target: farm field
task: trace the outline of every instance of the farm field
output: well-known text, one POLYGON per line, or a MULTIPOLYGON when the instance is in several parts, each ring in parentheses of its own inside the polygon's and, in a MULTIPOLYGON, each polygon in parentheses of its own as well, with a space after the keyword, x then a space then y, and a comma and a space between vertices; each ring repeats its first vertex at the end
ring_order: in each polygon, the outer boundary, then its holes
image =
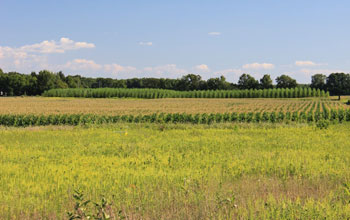
MULTIPOLYGON (((79 203, 89 200, 102 204, 108 201, 104 211, 115 219, 329 219, 350 219, 350 173, 348 166, 350 159, 350 141, 349 132, 350 110, 349 106, 332 98, 246 99, 116 99, 24 97, 0 97, 0 123, 8 126, 0 126, 0 219, 69 219, 67 212, 82 213, 73 210, 77 201, 77 192, 82 192, 84 197, 79 203), (319 127, 317 123, 322 118, 327 120, 327 126, 319 127), (92 119, 97 121, 93 123, 84 123, 92 119)), ((90 213, 97 211, 93 204, 89 203, 83 212, 90 213)))
POLYGON ((349 35, 350 1, 319 1, 315 4, 307 1, 224 1, 70 1, 0 1, 0 145, 0 220, 350 220, 350 86, 349 35))
POLYGON ((74 201, 72 197, 76 189, 83 191, 86 198, 95 201, 100 201, 103 195, 112 205, 110 210, 112 217, 132 219, 224 219, 240 218, 247 219, 345 219, 350 217, 350 172, 348 168, 350 155, 349 123, 332 125, 325 131, 306 125, 245 124, 237 125, 168 125, 146 124, 126 124, 83 127, 61 127, 0 128, 0 135, 0 219, 36 219, 41 218, 60 219, 67 218, 66 211, 73 211, 74 201))
POLYGON ((199 99, 174 98, 168 99, 104 99, 100 98, 96 99, 91 98, 57 98, 35 97, 27 97, 23 98, 19 97, 0 98, 0 114, 87 114, 110 115, 132 114, 133 115, 141 114, 164 113, 187 113, 191 114, 202 113, 215 113, 238 112, 261 112, 265 111, 270 112, 274 111, 278 112, 295 111, 308 111, 314 105, 320 104, 320 111, 322 111, 323 102, 327 108, 334 109, 344 108, 345 109, 350 109, 350 106, 344 104, 333 99, 321 98, 307 98, 271 99, 267 98, 251 99, 207 99, 203 98, 199 99))

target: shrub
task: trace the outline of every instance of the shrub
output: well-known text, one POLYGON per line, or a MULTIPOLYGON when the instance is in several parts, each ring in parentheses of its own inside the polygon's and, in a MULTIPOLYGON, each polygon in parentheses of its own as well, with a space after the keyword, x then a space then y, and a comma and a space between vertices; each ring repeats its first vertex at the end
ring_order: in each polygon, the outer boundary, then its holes
POLYGON ((288 111, 288 113, 287 111, 285 117, 287 121, 290 121, 291 119, 291 112, 288 111))
POLYGON ((227 122, 230 121, 230 114, 228 113, 224 113, 223 116, 222 120, 223 118, 223 122, 227 122))
POLYGON ((264 112, 261 119, 264 123, 265 122, 269 121, 270 117, 269 118, 269 113, 268 112, 264 112))
POLYGON ((200 123, 200 113, 199 115, 198 113, 194 115, 193 119, 193 123, 196 124, 200 123))
POLYGON ((309 111, 307 114, 307 121, 310 122, 314 121, 314 119, 312 111, 309 111))
POLYGON ((250 112, 246 115, 246 122, 253 122, 254 117, 254 113, 250 112))
POLYGON ((317 120, 316 126, 317 128, 322 129, 328 129, 329 125, 329 121, 322 119, 318 121, 317 120))
POLYGON ((270 114, 269 121, 273 123, 276 122, 276 117, 277 119, 276 114, 277 113, 273 112, 270 114))
POLYGON ((209 114, 207 122, 208 124, 212 124, 215 120, 215 116, 212 112, 211 114, 209 114))
POLYGON ((334 121, 338 119, 338 112, 336 111, 337 110, 331 109, 330 116, 330 120, 333 121, 334 121))
POLYGON ((221 114, 219 113, 218 112, 215 116, 215 122, 218 123, 222 122, 222 118, 223 119, 221 114))
POLYGON ((238 114, 236 112, 232 112, 234 113, 231 113, 230 117, 230 121, 233 122, 237 121, 238 119, 238 114))
POLYGON ((277 118, 277 120, 278 122, 282 122, 284 120, 285 116, 283 112, 279 112, 277 118))
POLYGON ((243 112, 239 114, 238 121, 240 122, 244 122, 246 118, 246 114, 243 112))
POLYGON ((346 115, 345 118, 346 121, 350 121, 350 109, 348 109, 345 114, 346 115))
POLYGON ((255 115, 255 120, 256 122, 260 122, 261 120, 261 112, 256 112, 255 115))
POLYGON ((294 111, 296 112, 293 112, 291 117, 291 121, 298 121, 298 112, 294 111))
POLYGON ((345 111, 343 109, 339 109, 338 112, 338 121, 341 122, 345 119, 345 111))
POLYGON ((203 113, 201 116, 200 123, 203 124, 207 124, 208 122, 208 117, 207 113, 203 113))

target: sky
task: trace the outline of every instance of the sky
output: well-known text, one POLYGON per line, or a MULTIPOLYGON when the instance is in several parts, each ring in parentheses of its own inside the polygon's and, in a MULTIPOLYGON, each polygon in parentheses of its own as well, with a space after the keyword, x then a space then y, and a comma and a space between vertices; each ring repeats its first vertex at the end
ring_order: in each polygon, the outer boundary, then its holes
POLYGON ((130 78, 137 77, 177 78, 189 73, 199 74, 205 79, 224 75, 229 82, 237 82, 241 74, 247 73, 259 79, 265 74, 270 74, 273 79, 283 74, 289 75, 301 83, 310 83, 312 75, 318 73, 328 74, 334 72, 350 72, 350 1, 331 0, 229 0, 181 0, 171 1, 149 0, 145 1, 127 0, 62 0, 58 1, 48 0, 0 0, 0 67, 4 72, 14 71, 26 73, 43 70, 62 71, 67 75, 80 75, 90 77, 130 78))

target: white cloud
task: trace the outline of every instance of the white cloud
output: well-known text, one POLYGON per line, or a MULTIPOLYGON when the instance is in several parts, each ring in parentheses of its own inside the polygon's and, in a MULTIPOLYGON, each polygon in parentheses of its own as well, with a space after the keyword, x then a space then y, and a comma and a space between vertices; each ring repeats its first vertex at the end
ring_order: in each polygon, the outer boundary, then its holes
POLYGON ((209 32, 208 35, 217 36, 221 35, 221 32, 209 32))
POLYGON ((346 71, 339 69, 311 69, 303 68, 305 69, 301 69, 300 72, 305 75, 310 76, 316 74, 323 74, 327 75, 333 73, 347 73, 350 71, 346 71))
MULTIPOLYGON (((53 64, 51 66, 48 62, 48 54, 59 53, 64 53, 70 50, 75 50, 87 48, 93 48, 96 46, 92 43, 82 42, 76 42, 68 38, 63 37, 58 41, 53 40, 49 41, 46 40, 39 43, 21 46, 22 47, 12 47, 0 46, 0 64, 4 69, 8 69, 18 71, 28 71, 37 70, 43 68, 54 68, 58 66, 53 64)), ((71 65, 78 69, 77 65, 84 66, 82 62, 79 63, 79 59, 66 65, 71 65)))
POLYGON ((43 53, 41 54, 50 53, 63 53, 68 50, 74 50, 86 48, 93 48, 96 46, 92 43, 82 42, 75 42, 71 39, 62 37, 62 38, 57 42, 53 40, 49 41, 46 40, 40 43, 28 45, 23 46, 19 48, 12 48, 12 50, 21 52, 30 53, 43 53))
POLYGON ((72 70, 98 70, 102 68, 102 66, 101 65, 96 63, 92 60, 80 59, 75 59, 75 60, 67 62, 63 67, 64 68, 72 70))
POLYGON ((104 71, 106 71, 106 72, 115 74, 122 73, 126 73, 137 72, 137 68, 130 66, 122 66, 118 64, 107 64, 105 65, 104 66, 104 71))
POLYGON ((311 61, 295 61, 295 65, 298 66, 316 66, 317 64, 311 61))
POLYGON ((210 71, 209 67, 205 64, 202 64, 195 66, 195 70, 202 72, 209 72, 210 71))
POLYGON ((76 59, 67 63, 58 67, 59 69, 63 69, 69 72, 74 71, 78 72, 78 74, 80 70, 82 74, 87 73, 93 73, 94 71, 109 77, 116 77, 120 78, 133 77, 145 77, 145 75, 151 77, 155 75, 162 77, 178 77, 190 73, 187 70, 179 68, 174 64, 169 64, 151 67, 147 67, 139 69, 135 67, 131 66, 125 66, 118 64, 113 63, 111 64, 99 64, 92 60, 80 59, 76 59))
POLYGON ((0 54, 1 54, 0 58, 3 59, 7 58, 22 59, 27 57, 28 55, 28 53, 24 51, 17 49, 16 49, 9 47, 4 47, 0 46, 0 54))
POLYGON ((154 44, 151 42, 139 42, 139 45, 144 46, 151 46, 154 44))
POLYGON ((165 65, 158 66, 152 67, 145 67, 143 70, 146 72, 158 75, 161 75, 159 76, 166 74, 170 77, 170 76, 175 77, 177 77, 188 73, 188 71, 184 69, 178 68, 176 64, 167 64, 165 65))
POLYGON ((75 60, 67 62, 67 63, 61 66, 58 67, 69 71, 84 71, 81 73, 87 72, 92 73, 96 71, 100 72, 101 73, 107 73, 108 76, 115 76, 121 73, 136 73, 138 72, 137 68, 130 66, 124 66, 117 64, 114 63, 110 64, 99 64, 92 60, 80 59, 75 59, 75 60))
POLYGON ((275 67, 274 64, 266 63, 253 63, 249 64, 246 64, 241 67, 244 69, 273 69, 275 67))
POLYGON ((217 71, 216 70, 215 74, 223 75, 232 74, 237 74, 235 75, 240 74, 241 74, 244 72, 240 69, 223 69, 225 70, 217 71))

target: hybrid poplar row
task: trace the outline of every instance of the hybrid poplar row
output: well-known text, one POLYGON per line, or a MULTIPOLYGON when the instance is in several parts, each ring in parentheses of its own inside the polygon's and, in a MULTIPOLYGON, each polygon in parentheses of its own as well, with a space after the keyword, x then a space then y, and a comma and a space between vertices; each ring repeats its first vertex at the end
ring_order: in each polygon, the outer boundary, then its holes
POLYGON ((81 88, 70 88, 68 89, 55 89, 49 90, 43 93, 43 96, 50 97, 74 97, 97 98, 136 98, 147 99, 170 98, 290 98, 313 97, 328 97, 329 93, 319 89, 304 88, 270 89, 257 90, 253 89, 247 90, 215 90, 193 91, 181 91, 157 89, 135 89, 113 88, 79 89, 81 88))

